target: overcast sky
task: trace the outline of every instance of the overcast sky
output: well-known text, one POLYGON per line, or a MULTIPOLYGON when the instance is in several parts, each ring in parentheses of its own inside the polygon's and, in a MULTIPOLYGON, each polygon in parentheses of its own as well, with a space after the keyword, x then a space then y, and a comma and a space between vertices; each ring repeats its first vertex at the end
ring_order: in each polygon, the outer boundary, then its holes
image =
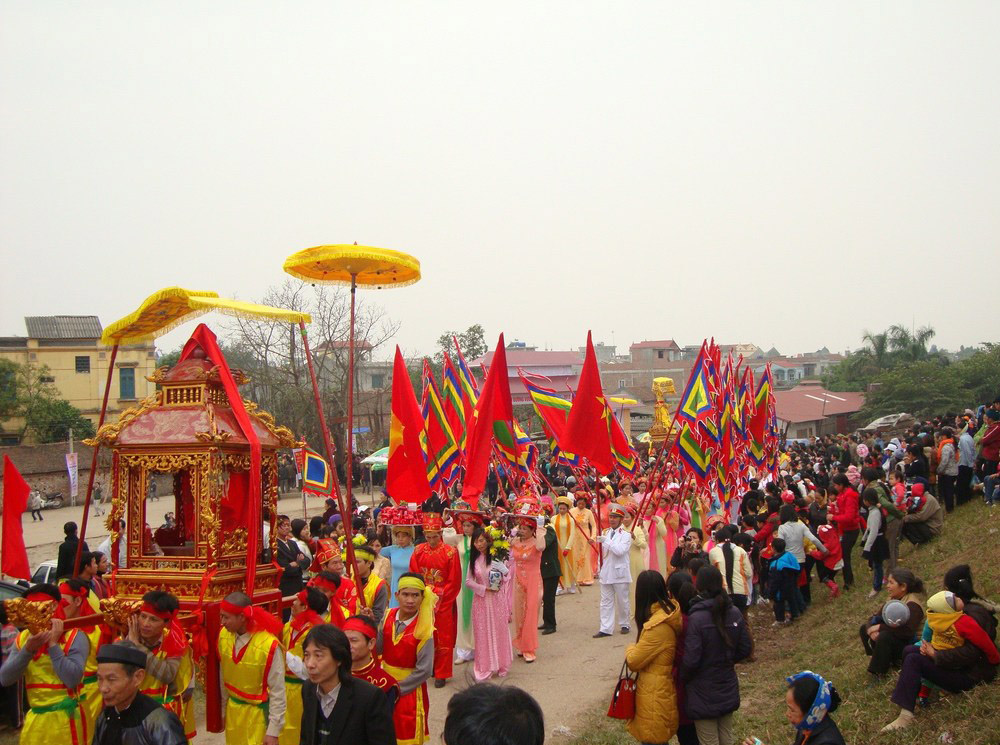
MULTIPOLYGON (((1000 296, 995 286, 1000 230, 1000 3, 470 2, 12 2, 0 2, 0 334, 24 335, 24 315, 95 314, 106 324, 126 314, 155 289, 174 284, 252 300, 285 278, 280 266, 289 253, 315 244, 355 242, 407 251, 422 261, 423 280, 414 286, 367 295, 401 323, 397 341, 409 352, 429 352, 440 332, 482 322, 492 345, 498 333, 556 350, 583 345, 587 331, 625 351, 632 340, 666 338, 693 345, 705 337, 777 347, 782 353, 858 347, 863 329, 881 330, 893 323, 933 324, 943 347, 998 339, 1000 296)), ((191 323, 163 340, 172 349, 192 330, 191 323)))

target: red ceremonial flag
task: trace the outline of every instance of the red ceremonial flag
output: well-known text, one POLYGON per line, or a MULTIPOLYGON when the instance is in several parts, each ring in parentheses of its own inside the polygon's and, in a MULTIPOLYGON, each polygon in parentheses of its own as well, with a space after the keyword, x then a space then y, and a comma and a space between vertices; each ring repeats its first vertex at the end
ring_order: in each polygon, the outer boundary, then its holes
POLYGON ((501 445, 511 446, 513 427, 513 410, 509 385, 504 339, 502 332, 471 418, 467 422, 466 474, 463 483, 463 497, 473 509, 477 508, 479 496, 485 487, 494 436, 499 436, 501 445))
POLYGON ((28 559, 24 543, 21 518, 27 504, 30 488, 8 456, 4 455, 3 515, 2 520, 2 546, 0 546, 0 571, 9 576, 30 581, 31 575, 28 559))
POLYGON ((577 455, 588 458, 591 464, 602 474, 607 475, 614 469, 615 461, 612 453, 609 418, 613 416, 603 394, 597 362, 592 342, 592 334, 588 331, 587 352, 568 419, 565 438, 564 449, 577 455))
POLYGON ((427 478, 426 463, 421 443, 421 436, 423 432, 423 418, 401 353, 397 345, 395 355, 392 383, 389 452, 387 464, 386 490, 397 503, 414 503, 421 504, 430 497, 431 493, 427 478))

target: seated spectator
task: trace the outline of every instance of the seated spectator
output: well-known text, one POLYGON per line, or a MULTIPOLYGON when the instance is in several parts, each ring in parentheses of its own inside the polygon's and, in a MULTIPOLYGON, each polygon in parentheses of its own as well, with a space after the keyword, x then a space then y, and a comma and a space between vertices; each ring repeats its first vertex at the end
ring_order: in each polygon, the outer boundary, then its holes
MULTIPOLYGON (((846 745, 845 739, 830 716, 839 706, 840 698, 833 684, 813 672, 803 671, 787 678, 788 687, 785 698, 786 708, 785 714, 791 725, 795 727, 797 733, 792 745, 846 745)), ((741 745, 764 745, 758 738, 748 736, 741 745)))
POLYGON ((925 543, 940 535, 944 525, 944 511, 935 497, 927 492, 923 484, 916 483, 911 486, 911 502, 907 513, 903 518, 902 535, 915 545, 925 543))
POLYGON ((909 618, 901 625, 894 626, 885 622, 880 611, 860 627, 861 640, 866 653, 871 659, 867 671, 874 676, 883 676, 888 672, 890 667, 901 662, 903 651, 907 646, 916 643, 923 628, 924 614, 921 597, 924 592, 924 584, 910 570, 898 567, 889 572, 886 585, 890 602, 894 600, 904 603, 909 611, 909 618))
POLYGON ((970 567, 966 563, 952 567, 944 575, 944 588, 962 599, 965 606, 964 612, 975 620, 995 642, 997 635, 997 614, 1000 610, 1000 606, 979 596, 975 591, 970 567))
POLYGON ((932 638, 924 640, 920 647, 909 646, 904 649, 901 672, 891 699, 900 709, 897 719, 882 728, 881 732, 890 732, 910 726, 914 720, 914 710, 923 678, 948 692, 959 692, 969 690, 980 683, 993 681, 1000 659, 1000 653, 987 633, 972 617, 964 613, 964 601, 950 591, 941 591, 927 601, 927 624, 932 638))
POLYGON ((453 695, 448 703, 443 735, 444 745, 544 745, 544 719, 540 706, 534 698, 524 691, 513 686, 499 686, 482 682, 453 695))

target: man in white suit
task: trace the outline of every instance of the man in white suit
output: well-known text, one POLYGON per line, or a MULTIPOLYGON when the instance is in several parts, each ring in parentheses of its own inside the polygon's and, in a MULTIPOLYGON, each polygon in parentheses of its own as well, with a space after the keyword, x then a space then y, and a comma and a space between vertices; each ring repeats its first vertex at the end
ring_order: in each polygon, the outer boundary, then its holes
POLYGON ((630 632, 629 589, 632 581, 630 567, 630 549, 633 536, 621 526, 627 510, 622 506, 613 502, 609 507, 608 520, 610 525, 595 541, 601 545, 602 563, 598 576, 601 587, 600 618, 600 629, 593 638, 612 636, 617 618, 622 635, 630 632))

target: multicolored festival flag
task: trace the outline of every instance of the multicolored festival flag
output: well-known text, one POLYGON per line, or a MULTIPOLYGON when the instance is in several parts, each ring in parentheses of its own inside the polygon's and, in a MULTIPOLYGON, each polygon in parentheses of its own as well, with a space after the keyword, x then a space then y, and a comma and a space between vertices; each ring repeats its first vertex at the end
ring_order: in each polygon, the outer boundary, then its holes
POLYGON ((588 459, 601 475, 610 474, 616 463, 611 447, 610 420, 614 416, 603 394, 596 357, 592 342, 592 334, 588 331, 587 349, 584 363, 567 423, 564 445, 566 449, 588 459))
POLYGON ((423 368, 423 389, 421 403, 421 410, 424 426, 421 436, 423 449, 427 457, 427 475, 432 490, 438 490, 450 484, 457 475, 456 470, 460 454, 428 361, 425 357, 423 368))
POLYGON ((428 482, 425 454, 422 447, 423 418, 401 353, 397 345, 395 354, 392 387, 389 446, 386 480, 386 491, 397 503, 410 502, 421 504, 431 496, 431 490, 428 482))
POLYGON ((460 451, 464 455, 466 447, 466 413, 463 401, 460 377, 453 364, 449 355, 445 352, 442 375, 442 398, 444 411, 460 451))
POLYGON ((715 410, 712 399, 712 389, 709 378, 708 354, 707 343, 704 342, 692 368, 687 384, 681 396, 676 412, 676 417, 694 427, 697 423, 709 420, 715 410))
POLYGON ((560 463, 577 467, 580 463, 580 459, 576 454, 564 452, 561 444, 564 439, 569 414, 572 405, 570 401, 557 394, 554 390, 540 385, 529 378, 530 374, 518 368, 518 375, 530 396, 535 409, 541 420, 543 428, 550 441, 550 450, 560 463))
POLYGON ((691 426, 685 421, 676 442, 676 448, 687 469, 694 477, 699 486, 703 486, 708 477, 712 459, 712 448, 706 445, 691 426))
POLYGON ((320 497, 333 497, 333 482, 329 465, 326 460, 317 452, 306 446, 295 451, 294 455, 302 477, 302 491, 307 494, 320 497))

